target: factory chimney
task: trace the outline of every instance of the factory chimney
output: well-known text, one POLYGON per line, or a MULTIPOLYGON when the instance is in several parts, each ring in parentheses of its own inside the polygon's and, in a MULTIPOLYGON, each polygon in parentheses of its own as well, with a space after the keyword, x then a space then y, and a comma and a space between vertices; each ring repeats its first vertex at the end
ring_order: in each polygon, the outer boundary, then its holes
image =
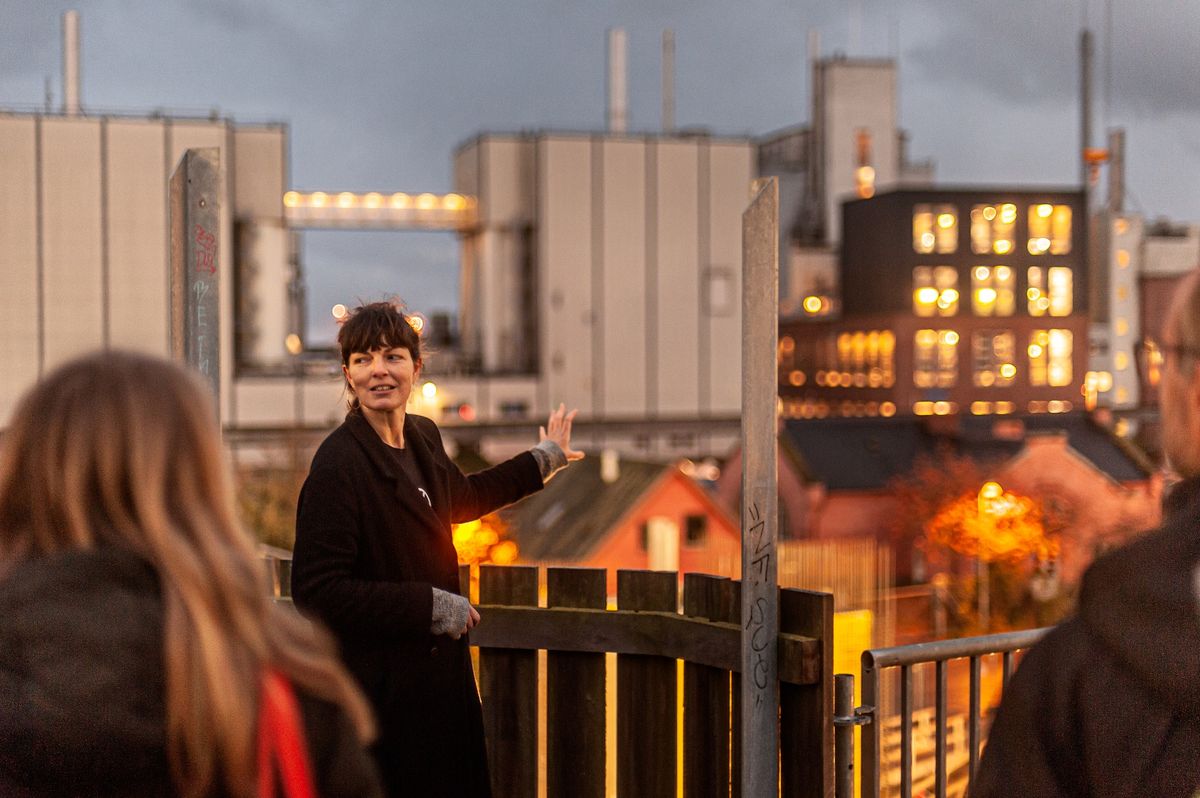
POLYGON ((608 30, 608 78, 607 82, 608 110, 607 125, 609 133, 623 133, 627 131, 628 117, 627 54, 626 33, 621 27, 608 30))
POLYGON ((80 112, 80 77, 79 13, 73 10, 62 13, 63 100, 63 112, 68 116, 77 116, 80 112))

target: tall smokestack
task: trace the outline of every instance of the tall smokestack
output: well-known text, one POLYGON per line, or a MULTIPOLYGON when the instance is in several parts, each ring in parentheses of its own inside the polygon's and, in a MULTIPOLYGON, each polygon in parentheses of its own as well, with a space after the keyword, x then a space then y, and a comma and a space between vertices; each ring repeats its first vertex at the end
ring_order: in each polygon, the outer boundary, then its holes
POLYGON ((1109 133, 1108 190, 1108 206, 1111 211, 1118 214, 1123 212, 1125 188, 1125 132, 1123 128, 1112 128, 1109 133))
POLYGON ((68 116, 76 116, 80 113, 79 34, 79 15, 77 11, 67 11, 62 14, 63 80, 63 112, 68 116))
POLYGON ((608 31, 608 114, 607 125, 610 133, 623 133, 627 131, 628 115, 627 56, 626 33, 622 28, 613 28, 608 31))
POLYGON ((1080 63, 1081 71, 1080 84, 1081 96, 1080 100, 1081 122, 1080 132, 1081 136, 1079 158, 1081 169, 1081 182, 1085 189, 1089 183, 1089 167, 1086 160, 1086 152, 1091 145, 1092 107, 1092 82, 1091 78, 1092 66, 1092 33, 1086 29, 1081 32, 1080 45, 1080 63))
POLYGON ((673 30, 668 29, 663 31, 662 38, 662 132, 667 133, 672 133, 675 126, 675 82, 674 78, 675 46, 675 36, 673 30))

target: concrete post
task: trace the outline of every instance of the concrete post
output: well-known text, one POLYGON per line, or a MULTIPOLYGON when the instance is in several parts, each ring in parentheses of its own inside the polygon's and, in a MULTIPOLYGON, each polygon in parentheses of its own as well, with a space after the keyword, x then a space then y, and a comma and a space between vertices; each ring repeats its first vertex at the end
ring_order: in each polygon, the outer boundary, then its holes
POLYGON ((199 371, 211 388, 218 407, 220 390, 218 242, 219 224, 219 150, 215 148, 186 150, 169 181, 171 234, 171 300, 170 331, 172 356, 199 371))
POLYGON ((778 719, 779 703, 777 646, 779 629, 777 572, 777 380, 776 357, 778 316, 778 184, 775 177, 754 181, 755 197, 743 215, 742 424, 742 644, 741 649, 742 747, 742 797, 759 798, 778 795, 778 719))

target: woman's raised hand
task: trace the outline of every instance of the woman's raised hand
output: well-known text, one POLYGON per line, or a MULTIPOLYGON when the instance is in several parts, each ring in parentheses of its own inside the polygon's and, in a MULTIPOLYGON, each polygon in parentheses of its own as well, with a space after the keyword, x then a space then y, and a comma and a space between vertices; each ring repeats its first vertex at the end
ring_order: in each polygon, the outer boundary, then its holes
POLYGON ((570 439, 572 423, 578 411, 574 409, 569 412, 565 411, 565 404, 561 403, 559 408, 550 415, 547 425, 539 428, 539 441, 550 440, 559 446, 569 462, 579 460, 584 457, 584 452, 570 449, 570 439))

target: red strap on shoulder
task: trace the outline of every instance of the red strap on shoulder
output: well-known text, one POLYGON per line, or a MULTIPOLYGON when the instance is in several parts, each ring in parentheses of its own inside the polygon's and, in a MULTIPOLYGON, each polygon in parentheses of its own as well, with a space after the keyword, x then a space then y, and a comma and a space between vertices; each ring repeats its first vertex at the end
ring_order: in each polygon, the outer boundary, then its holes
POLYGON ((262 684, 257 753, 259 798, 274 798, 276 763, 283 790, 283 798, 316 798, 298 703, 289 681, 275 669, 268 669, 264 675, 262 684))

